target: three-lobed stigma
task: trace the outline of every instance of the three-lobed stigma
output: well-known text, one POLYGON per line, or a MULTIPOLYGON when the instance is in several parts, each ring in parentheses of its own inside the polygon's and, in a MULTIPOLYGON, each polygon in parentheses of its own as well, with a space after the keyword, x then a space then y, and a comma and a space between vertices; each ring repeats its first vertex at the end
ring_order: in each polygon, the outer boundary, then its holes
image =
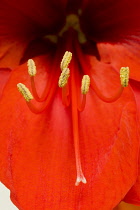
POLYGON ((78 36, 78 40, 80 44, 83 44, 87 42, 87 41, 86 37, 81 28, 79 16, 82 14, 80 14, 81 12, 79 9, 79 15, 73 14, 69 14, 66 18, 66 22, 64 26, 61 30, 58 35, 61 37, 62 37, 65 32, 69 30, 69 28, 72 28, 77 32, 78 36))

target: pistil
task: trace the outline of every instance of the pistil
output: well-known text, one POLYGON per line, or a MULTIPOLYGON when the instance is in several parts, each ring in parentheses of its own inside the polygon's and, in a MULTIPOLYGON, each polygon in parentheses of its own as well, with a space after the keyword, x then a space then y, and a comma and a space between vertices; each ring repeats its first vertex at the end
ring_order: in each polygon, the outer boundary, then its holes
POLYGON ((82 183, 86 184, 87 183, 86 179, 83 173, 81 163, 80 151, 79 142, 79 135, 78 118, 78 112, 77 105, 78 107, 77 94, 76 83, 74 73, 72 70, 71 77, 71 98, 72 114, 73 130, 74 145, 75 151, 76 164, 77 176, 75 184, 77 187, 81 181, 82 183))
POLYGON ((58 35, 61 37, 66 31, 68 31, 69 28, 73 28, 76 32, 77 30, 78 38, 79 43, 83 44, 87 42, 86 36, 85 35, 81 29, 80 24, 79 18, 78 15, 74 14, 71 14, 67 16, 66 19, 66 23, 65 25, 61 30, 58 35))

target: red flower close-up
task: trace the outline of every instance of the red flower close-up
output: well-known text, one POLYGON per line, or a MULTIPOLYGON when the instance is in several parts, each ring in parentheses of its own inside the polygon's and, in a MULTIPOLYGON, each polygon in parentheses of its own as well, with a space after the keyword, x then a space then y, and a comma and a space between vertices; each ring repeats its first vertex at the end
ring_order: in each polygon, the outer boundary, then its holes
POLYGON ((0 180, 10 191, 11 200, 19 210, 87 210, 140 209, 140 174, 139 170, 140 92, 140 2, 136 0, 131 1, 121 0, 57 0, 20 0, 0 0, 0 146, 0 180))

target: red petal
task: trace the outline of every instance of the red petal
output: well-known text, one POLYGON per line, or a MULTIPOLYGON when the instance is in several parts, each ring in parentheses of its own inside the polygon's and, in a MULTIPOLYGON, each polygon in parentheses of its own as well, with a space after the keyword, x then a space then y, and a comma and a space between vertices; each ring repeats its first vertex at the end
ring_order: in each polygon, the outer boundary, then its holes
POLYGON ((83 19, 83 23, 85 23, 83 26, 87 35, 96 41, 103 42, 123 42, 128 40, 129 39, 136 40, 136 37, 133 37, 140 34, 139 30, 140 28, 140 2, 137 0, 130 0, 129 2, 126 0, 119 0, 114 2, 113 0, 105 0, 107 1, 101 0, 97 1, 93 0, 84 0, 83 3, 83 13, 82 15, 83 19))
MULTIPOLYGON (((130 190, 125 197, 124 200, 125 201, 129 203, 136 204, 134 205, 139 205, 140 207, 140 158, 139 156, 139 160, 138 175, 137 180, 133 187, 130 190)), ((136 101, 138 109, 137 108, 138 122, 140 125, 140 108, 139 110, 140 104, 140 82, 132 81, 131 80, 131 85, 133 89, 135 96, 136 101)))
POLYGON ((97 43, 97 47, 100 55, 100 59, 104 62, 111 62, 114 67, 119 71, 120 67, 125 66, 130 66, 130 75, 132 79, 140 80, 140 73, 139 69, 140 63, 139 55, 140 49, 140 1, 136 0, 133 1, 121 0, 116 1, 110 0, 103 1, 103 0, 96 1, 84 0, 83 8, 82 23, 83 29, 87 35, 89 39, 97 43))
POLYGON ((49 1, 44 0, 42 1, 36 0, 20 1, 14 0, 9 1, 1 0, 0 7, 0 67, 5 67, 12 68, 18 65, 29 42, 39 36, 42 36, 52 32, 52 30, 54 34, 61 26, 65 20, 65 16, 64 11, 67 2, 66 0, 62 0, 58 2, 53 0, 49 1))
POLYGON ((10 76, 11 70, 9 69, 0 69, 0 79, 1 77, 0 82, 0 98, 1 98, 3 90, 10 76))
MULTIPOLYGON (((19 5, 19 1, 17 0, 13 0, 9 1, 7 0, 3 0, 7 5, 10 9, 15 9, 13 10, 23 14, 22 15, 23 17, 29 19, 33 23, 41 28, 41 27, 45 28, 46 26, 46 31, 51 30, 55 31, 58 26, 60 22, 61 19, 65 17, 65 10, 67 2, 67 0, 62 0, 58 1, 52 0, 53 1, 45 0, 40 0, 42 1, 36 0, 21 0, 19 5), (53 28, 55 25, 55 29, 53 28)), ((19 19, 18 21, 15 15, 14 17, 14 21, 19 22, 20 25, 19 19)), ((13 15, 12 10, 9 15, 10 17, 12 13, 13 15)), ((27 21, 26 24, 28 24, 27 21)))
MULTIPOLYGON (((63 209, 72 210, 87 210, 92 209, 97 210, 101 209, 106 210, 114 208, 120 201, 133 184, 135 182, 137 169, 138 137, 137 132, 136 109, 134 98, 130 88, 126 88, 121 98, 117 101, 113 103, 104 103, 96 96, 95 92, 91 89, 87 97, 87 102, 84 111, 79 114, 79 121, 80 143, 81 158, 84 174, 87 180, 87 184, 76 187, 74 185, 76 177, 75 159, 73 141, 72 131, 71 108, 67 108, 62 105, 60 90, 56 91, 53 101, 49 109, 38 115, 31 113, 27 107, 25 102, 16 88, 17 82, 24 82, 29 88, 30 84, 26 66, 22 64, 19 68, 12 72, 12 76, 5 89, 3 99, 1 100, 0 107, 1 124, 0 129, 0 179, 11 191, 11 197, 13 201, 19 209, 28 210, 34 209, 35 210, 53 209, 58 210, 63 209)), ((53 57, 38 58, 36 63, 39 73, 36 77, 36 81, 39 91, 42 91, 45 81, 47 71, 49 79, 51 72, 47 70, 52 68, 53 61, 53 57)), ((111 85, 113 73, 111 67, 108 72, 107 76, 103 74, 100 78, 104 78, 104 85, 108 76, 111 85)), ((77 60, 74 59, 74 65, 70 68, 78 72, 77 65, 77 60)), ((114 71, 114 78, 115 84, 119 84, 117 78, 118 74, 114 71)), ((101 69, 95 69, 95 75, 101 70, 101 69)), ((59 69, 56 66, 56 74, 59 69)), ((98 78, 97 83, 100 84, 98 78)))
POLYGON ((138 175, 136 183, 134 185, 129 191, 123 200, 128 203, 129 203, 140 206, 140 167, 139 165, 138 174, 138 175))
POLYGON ((130 69, 130 78, 140 81, 140 73, 139 69, 140 63, 139 55, 140 47, 139 43, 130 42, 129 44, 124 43, 120 44, 112 44, 98 43, 97 46, 99 53, 101 57, 101 61, 107 63, 111 63, 111 64, 119 73, 120 68, 124 66, 128 66, 130 69))

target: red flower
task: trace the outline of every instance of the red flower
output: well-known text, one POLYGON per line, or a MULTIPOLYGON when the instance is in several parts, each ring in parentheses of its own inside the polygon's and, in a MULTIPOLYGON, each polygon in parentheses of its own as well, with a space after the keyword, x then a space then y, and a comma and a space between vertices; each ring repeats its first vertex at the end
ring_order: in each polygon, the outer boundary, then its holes
MULTIPOLYGON (((139 128, 138 122, 139 86, 140 74, 138 69, 140 63, 139 59, 140 25, 140 2, 136 0, 130 1, 120 0, 116 1, 110 0, 105 1, 101 0, 65 1, 45 0, 23 1, 11 0, 1 0, 0 9, 0 52, 1 82, 2 90, 0 105, 1 124, 0 129, 0 179, 11 191, 11 199, 20 210, 65 210, 100 210, 106 210, 113 209, 125 196, 125 201, 140 205, 139 181, 135 182, 138 176, 139 128), (70 76, 65 87, 59 88, 58 81, 61 73, 60 62, 66 50, 72 52, 72 59, 69 65, 70 73, 62 75, 59 87, 64 82, 64 78, 70 76), (123 66, 130 66, 130 85, 125 88, 121 87, 118 70, 123 66), (27 105, 16 87, 18 83, 23 83, 34 93, 34 102, 26 97, 27 105), (91 81, 91 85, 86 96, 80 93, 82 76, 89 75, 91 81), (33 58, 37 68, 37 73, 35 77, 31 77, 31 82, 27 70, 27 62, 28 58, 33 58), (13 70, 9 77, 9 69, 13 70)), ((23 87, 24 96, 29 97, 28 93, 21 84, 20 91, 23 87)), ((87 82, 84 86, 83 91, 88 91, 87 82)), ((63 61, 61 65, 63 74, 65 65, 63 61)))

